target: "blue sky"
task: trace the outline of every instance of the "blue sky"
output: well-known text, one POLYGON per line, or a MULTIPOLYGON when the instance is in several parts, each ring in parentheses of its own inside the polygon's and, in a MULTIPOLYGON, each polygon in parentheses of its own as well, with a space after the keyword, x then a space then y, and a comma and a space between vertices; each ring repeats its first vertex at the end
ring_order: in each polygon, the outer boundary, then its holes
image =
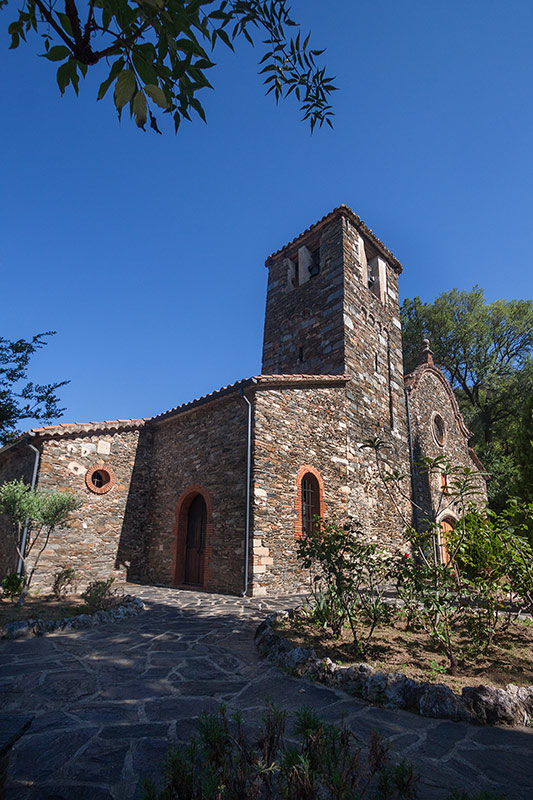
POLYGON ((71 379, 61 396, 66 409, 62 422, 150 416, 233 381, 259 372, 266 282, 265 258, 341 202, 355 210, 404 264, 400 295, 431 300, 444 290, 482 285, 488 299, 533 297, 531 256, 533 93, 533 6, 528 0, 412 1, 382 0, 336 3, 319 0, 292 0, 293 13, 318 46, 328 48, 324 58, 340 89, 334 96, 335 127, 310 134, 292 101, 276 107, 271 97, 265 98, 256 64, 263 52, 241 43, 236 55, 220 50, 211 80, 216 90, 204 94, 208 126, 199 120, 182 128, 176 138, 168 125, 163 136, 138 131, 126 116, 119 125, 110 98, 95 103, 101 73, 87 76, 77 99, 69 90, 62 99, 56 86, 54 65, 36 57, 38 42, 9 52, 7 30, 16 3, 4 10, 0 59, 3 81, 1 170, 3 187, 1 216, 2 336, 20 339, 50 328, 58 333, 35 359, 30 377, 41 381, 71 379))

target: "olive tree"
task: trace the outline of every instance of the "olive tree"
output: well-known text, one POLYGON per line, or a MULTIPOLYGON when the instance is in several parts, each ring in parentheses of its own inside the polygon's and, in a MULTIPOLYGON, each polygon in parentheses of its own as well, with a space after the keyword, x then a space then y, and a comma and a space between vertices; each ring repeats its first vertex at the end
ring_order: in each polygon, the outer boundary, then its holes
POLYGON ((16 550, 22 565, 22 589, 17 605, 23 605, 41 557, 48 544, 53 531, 58 527, 67 527, 71 512, 78 507, 78 501, 70 492, 53 492, 49 493, 38 490, 33 490, 23 480, 15 480, 0 485, 0 514, 5 514, 10 520, 16 550))

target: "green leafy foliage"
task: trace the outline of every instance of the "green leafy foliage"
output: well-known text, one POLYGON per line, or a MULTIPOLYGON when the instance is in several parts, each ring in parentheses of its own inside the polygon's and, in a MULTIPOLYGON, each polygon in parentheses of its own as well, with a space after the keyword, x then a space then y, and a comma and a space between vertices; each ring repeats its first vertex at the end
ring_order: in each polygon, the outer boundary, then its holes
POLYGON ((220 44, 233 50, 237 40, 242 38, 254 45, 259 38, 265 50, 259 62, 267 94, 273 94, 276 101, 294 95, 311 130, 326 123, 331 127, 332 109, 327 99, 336 88, 318 61, 323 51, 310 47, 310 36, 289 35, 298 24, 292 19, 287 0, 112 0, 66 0, 63 11, 44 0, 26 0, 9 26, 12 48, 17 48, 31 32, 43 35, 45 51, 43 57, 52 62, 62 62, 57 71, 57 82, 62 95, 70 84, 78 94, 80 76, 85 77, 88 69, 101 62, 109 65, 109 71, 98 92, 99 100, 114 83, 114 101, 120 119, 123 107, 127 106, 138 127, 143 129, 149 115, 151 128, 160 133, 153 109, 157 107, 172 116, 176 132, 183 120, 190 120, 193 112, 205 121, 205 112, 198 93, 212 85, 206 74, 216 66, 210 55, 220 44))
POLYGON ((405 534, 410 551, 398 556, 394 573, 398 594, 406 612, 409 625, 423 629, 428 635, 432 644, 447 656, 450 674, 457 674, 464 659, 488 651, 496 638, 509 629, 521 612, 532 608, 533 552, 523 536, 523 528, 531 524, 532 508, 515 500, 509 502, 508 507, 498 514, 484 509, 480 496, 482 474, 469 468, 449 464, 444 458, 426 459, 414 465, 416 475, 425 476, 429 485, 443 481, 441 494, 428 508, 419 507, 410 495, 405 495, 404 476, 388 467, 382 442, 373 439, 363 446, 374 450, 378 471, 400 513, 406 499, 415 512, 416 526, 411 525, 404 514, 405 534), (455 519, 453 530, 445 533, 441 526, 442 519, 455 519))
POLYGON ((113 589, 114 577, 111 577, 106 580, 102 580, 91 582, 81 596, 84 600, 88 613, 94 613, 101 610, 106 610, 115 604, 117 600, 117 596, 115 590, 113 589))
POLYGON ((57 492, 49 493, 31 489, 29 485, 19 479, 0 485, 0 514, 5 514, 11 521, 11 528, 16 550, 22 562, 22 572, 23 584, 18 604, 23 605, 42 554, 47 546, 51 535, 57 527, 67 527, 71 513, 80 505, 70 492, 57 492))
POLYGON ((444 372, 454 390, 467 425, 473 432, 472 442, 491 478, 488 485, 489 499, 494 510, 501 510, 513 492, 526 501, 532 501, 533 482, 524 477, 524 456, 533 460, 533 429, 531 411, 533 407, 533 300, 499 300, 486 304, 482 288, 476 286, 470 291, 453 290, 442 294, 432 303, 424 303, 417 297, 405 300, 401 308, 405 368, 408 372, 416 365, 422 338, 429 338, 436 363, 444 372), (518 429, 525 404, 530 410, 530 416, 522 421, 523 428, 518 429))
POLYGON ((382 800, 404 800, 417 797, 417 779, 411 765, 403 761, 396 765, 392 763, 385 740, 377 732, 372 732, 369 750, 365 756, 357 745, 354 735, 345 725, 337 726, 324 722, 310 709, 304 708, 296 712, 290 744, 286 739, 287 713, 270 705, 263 715, 259 736, 247 737, 240 714, 229 719, 222 705, 217 712, 200 716, 197 736, 170 751, 166 760, 164 786, 159 793, 151 781, 146 782, 144 800, 237 800, 257 798, 295 800, 310 800, 314 798, 335 798, 339 800, 361 800, 366 797, 382 800))
POLYGON ((1 581, 2 597, 11 600, 17 599, 20 595, 22 591, 24 582, 22 577, 16 573, 12 573, 8 575, 1 581))
POLYGON ((311 530, 304 533, 297 546, 298 557, 302 560, 303 566, 311 570, 311 589, 313 598, 311 613, 318 624, 331 629, 334 636, 339 637, 347 624, 351 628, 356 656, 364 655, 377 625, 389 619, 390 607, 385 601, 384 592, 391 568, 390 561, 386 554, 379 553, 376 545, 367 542, 364 536, 352 522, 342 525, 317 518, 311 530))
POLYGON ((17 425, 23 419, 36 419, 46 421, 61 416, 63 409, 58 407, 59 399, 55 391, 68 382, 64 382, 44 385, 27 382, 27 370, 32 354, 47 344, 45 338, 51 336, 53 331, 35 335, 30 341, 22 340, 10 341, 0 336, 0 444, 6 443, 15 437, 19 432, 17 425))
POLYGON ((64 598, 70 593, 75 591, 77 583, 77 574, 75 569, 71 567, 64 567, 55 574, 52 586, 52 593, 57 600, 60 600, 64 598))

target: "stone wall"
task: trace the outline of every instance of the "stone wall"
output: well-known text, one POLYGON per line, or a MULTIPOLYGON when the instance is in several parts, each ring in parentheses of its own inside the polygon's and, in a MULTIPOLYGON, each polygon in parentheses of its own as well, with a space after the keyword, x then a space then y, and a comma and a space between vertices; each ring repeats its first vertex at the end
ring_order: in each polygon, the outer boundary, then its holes
POLYGON ((337 219, 318 234, 313 234, 303 242, 288 248, 270 263, 268 283, 264 335, 262 373, 267 374, 339 374, 344 372, 343 300, 342 225, 342 219, 337 219), (320 272, 299 285, 295 286, 291 276, 292 265, 297 264, 299 244, 319 253, 320 272))
MULTIPOLYGON (((369 539, 389 548, 397 548, 403 544, 402 532, 410 513, 409 504, 399 496, 393 501, 379 474, 374 453, 362 447, 367 440, 378 438, 383 442, 389 466, 409 475, 409 461, 398 288, 399 265, 391 255, 387 262, 383 249, 350 215, 340 212, 327 218, 268 259, 269 274, 263 355, 263 371, 315 374, 346 374, 352 379, 346 389, 346 401, 338 421, 345 438, 343 457, 345 461, 347 496, 343 514, 357 521, 369 539), (302 268, 308 253, 315 254, 315 274, 309 277, 302 268), (295 281, 293 276, 297 265, 304 280, 295 281)), ((402 488, 409 492, 408 477, 402 488)))
MULTIPOLYGON (((369 284, 370 265, 377 256, 371 242, 361 235, 349 218, 343 220, 344 316, 346 371, 353 378, 347 392, 346 418, 348 442, 348 481, 351 488, 348 505, 348 514, 359 523, 369 540, 390 548, 396 548, 403 543, 404 520, 409 518, 409 504, 399 495, 392 497, 379 474, 374 451, 362 447, 369 440, 378 438, 385 445, 382 453, 390 467, 409 474, 409 455, 403 377, 403 364, 398 289, 398 272, 382 259, 379 283, 369 284)), ((403 482, 404 492, 409 493, 409 479, 403 482)))
POLYGON ((247 408, 245 401, 236 393, 169 417, 153 425, 153 450, 152 489, 150 503, 150 521, 147 533, 150 543, 148 555, 148 578, 154 582, 172 586, 175 581, 177 535, 186 536, 185 530, 178 530, 176 515, 178 501, 196 493, 198 487, 202 488, 209 502, 211 512, 208 517, 209 533, 207 561, 204 573, 204 587, 209 590, 237 594, 243 592, 244 556, 247 408))
POLYGON ((345 388, 341 387, 300 389, 296 388, 263 389, 255 394, 252 530, 253 582, 253 595, 282 594, 301 590, 308 586, 308 572, 302 568, 296 555, 297 519, 298 474, 302 467, 310 466, 318 472, 324 484, 323 497, 325 516, 346 519, 348 491, 347 478, 346 427, 344 422, 345 388))
MULTIPOLYGON (((477 470, 478 466, 473 460, 468 447, 468 439, 469 435, 450 387, 442 373, 431 364, 421 364, 406 380, 410 393, 409 399, 413 444, 413 452, 415 464, 424 458, 444 457, 452 466, 462 466, 477 470), (438 413, 444 424, 443 444, 438 443, 433 421, 438 413)), ((458 512, 446 498, 440 473, 430 477, 422 470, 416 469, 415 490, 417 502, 424 507, 425 513, 421 515, 440 521, 448 517, 453 518, 458 512)), ((484 479, 480 478, 477 482, 479 493, 475 499, 482 504, 487 503, 486 486, 484 479)))
POLYGON ((78 499, 81 505, 71 516, 69 529, 58 529, 54 532, 42 557, 33 581, 34 588, 50 589, 55 573, 63 567, 75 567, 82 587, 91 581, 115 576, 119 580, 126 578, 129 565, 138 562, 138 553, 144 550, 139 527, 138 531, 139 541, 133 541, 131 535, 124 538, 124 523, 132 475, 136 462, 139 437, 139 430, 119 431, 112 433, 104 431, 91 433, 73 432, 52 438, 45 438, 40 445, 42 451, 37 488, 46 491, 71 491, 78 499), (99 466, 112 469, 115 483, 106 494, 96 494, 87 487, 85 478, 88 470, 99 466))
MULTIPOLYGON (((3 454, 0 460, 0 484, 21 478, 27 485, 31 483, 36 454, 26 445, 21 445, 10 449, 3 454)), ((10 574, 16 571, 18 560, 11 521, 6 516, 0 515, 0 580, 10 574)))

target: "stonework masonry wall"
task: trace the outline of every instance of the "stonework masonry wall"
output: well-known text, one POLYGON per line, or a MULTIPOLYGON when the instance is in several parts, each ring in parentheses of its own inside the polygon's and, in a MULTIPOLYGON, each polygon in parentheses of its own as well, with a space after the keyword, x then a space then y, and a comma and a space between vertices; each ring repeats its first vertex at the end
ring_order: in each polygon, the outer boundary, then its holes
POLYGON ((346 373, 350 378, 341 420, 344 425, 347 499, 343 513, 356 521, 369 539, 390 548, 398 548, 403 542, 401 513, 409 515, 408 504, 398 496, 398 510, 379 475, 373 451, 361 448, 365 441, 378 437, 385 445, 387 460, 391 467, 408 473, 409 458, 404 386, 397 271, 381 258, 378 284, 369 281, 369 266, 377 256, 375 245, 362 236, 348 217, 338 216, 317 231, 312 231, 270 259, 263 356, 263 372, 322 374, 346 373), (319 250, 320 272, 296 287, 291 284, 291 263, 296 264, 301 246, 311 252, 319 250))
POLYGON ((202 486, 208 494, 212 508, 212 530, 204 587, 210 590, 237 594, 243 591, 244 559, 247 406, 243 399, 236 393, 156 423, 153 427, 153 457, 150 520, 147 533, 150 541, 147 576, 149 580, 168 585, 174 584, 177 527, 176 522, 176 507, 178 500, 189 487, 202 486))
POLYGON ((324 483, 325 516, 345 519, 349 488, 347 484, 346 431, 344 420, 345 391, 343 387, 301 389, 289 388, 256 391, 255 404, 252 525, 253 595, 282 594, 300 590, 308 586, 308 572, 303 569, 296 555, 297 477, 299 470, 306 465, 316 468, 324 483))
POLYGON ((280 256, 269 268, 263 351, 262 373, 267 374, 341 374, 344 370, 344 345, 342 309, 343 301, 342 220, 336 220, 321 233, 319 239, 315 236, 308 242, 309 248, 320 250, 320 273, 295 288, 290 282, 289 255, 297 262, 298 251, 280 256))
MULTIPOLYGON (((280 594, 303 589, 308 578, 296 556, 299 485, 303 468, 310 468, 322 484, 325 517, 355 521, 367 539, 390 551, 404 546, 404 523, 414 521, 410 502, 398 492, 390 492, 380 475, 374 451, 364 446, 370 439, 382 442, 381 458, 404 475, 403 496, 410 493, 409 443, 403 372, 398 282, 401 265, 352 211, 341 206, 266 261, 269 271, 264 333, 262 375, 148 421, 133 420, 46 429, 35 440, 42 449, 38 488, 72 490, 83 502, 69 531, 58 531, 45 554, 37 583, 49 584, 59 567, 74 566, 87 581, 112 575, 170 585, 192 576, 207 590, 240 594, 244 589, 247 405, 237 390, 245 391, 253 406, 250 589, 253 594, 280 594), (184 569, 188 556, 196 565, 197 547, 186 548, 188 505, 198 492, 205 498, 207 540, 202 555, 204 570, 184 569), (116 482, 108 493, 93 493, 85 484, 86 471, 100 464, 113 470, 116 482)), ((468 435, 451 389, 432 362, 428 344, 421 363, 406 381, 410 390, 411 422, 415 457, 445 455, 451 463, 474 466, 468 447, 468 435), (441 415, 446 433, 443 446, 437 444, 432 425, 435 412, 441 415)), ((0 482, 22 474, 29 483, 34 459, 31 451, 23 442, 0 458, 0 482)), ((432 485, 419 473, 416 479, 416 494, 434 511, 442 500, 442 486, 436 477, 432 485)), ((4 534, 0 540, 0 567, 5 573, 13 570, 13 550, 4 534)))
MULTIPOLYGON (((72 514, 70 528, 58 529, 54 532, 42 557, 33 581, 34 588, 50 589, 55 573, 63 567, 75 567, 82 587, 94 580, 100 580, 113 576, 119 580, 126 578, 130 564, 135 562, 143 549, 143 541, 132 541, 132 537, 125 536, 123 521, 126 516, 131 480, 137 457, 139 430, 89 435, 75 435, 46 439, 42 444, 42 453, 37 488, 43 490, 72 492, 80 502, 80 508, 72 514), (96 466, 109 467, 113 471, 115 483, 108 493, 95 494, 85 485, 86 470, 96 466), (129 540, 129 549, 124 539, 129 540), (118 559, 119 550, 122 557, 118 559)), ((143 536, 139 525, 138 536, 143 536)))
MULTIPOLYGON (((415 465, 423 458, 435 458, 442 456, 453 466, 463 466, 476 470, 480 469, 473 461, 469 451, 466 429, 458 408, 444 377, 434 367, 418 366, 414 373, 412 381, 408 381, 412 387, 410 394, 410 414, 413 433, 413 453, 415 465), (433 421, 435 414, 439 414, 444 422, 445 428, 443 445, 439 445, 433 432, 433 421)), ((427 510, 426 515, 432 518, 436 517, 439 522, 447 517, 454 517, 456 512, 444 495, 440 475, 434 475, 430 478, 420 470, 416 470, 415 489, 417 500, 427 510)), ((481 504, 487 503, 486 484, 482 478, 477 481, 479 492, 475 499, 481 504)))
MULTIPOLYGON (((0 484, 21 478, 27 485, 31 483, 36 454, 27 446, 22 446, 8 451, 0 462, 0 484)), ((11 522, 6 516, 0 515, 0 580, 16 571, 18 560, 11 522)))
MULTIPOLYGON (((351 489, 348 505, 348 512, 351 518, 357 521, 370 540, 394 549, 403 544, 402 514, 409 516, 409 505, 399 496, 392 499, 378 471, 374 451, 362 447, 367 440, 378 438, 386 445, 382 452, 391 468, 408 473, 409 458, 406 413, 403 379, 403 364, 398 289, 398 275, 390 266, 386 266, 386 286, 381 286, 383 301, 369 287, 367 262, 374 253, 349 220, 344 218, 343 256, 344 270, 344 311, 346 372, 353 377, 347 392, 346 422, 348 434, 348 481, 351 489)), ((409 486, 407 480, 403 488, 408 492, 409 486)))

